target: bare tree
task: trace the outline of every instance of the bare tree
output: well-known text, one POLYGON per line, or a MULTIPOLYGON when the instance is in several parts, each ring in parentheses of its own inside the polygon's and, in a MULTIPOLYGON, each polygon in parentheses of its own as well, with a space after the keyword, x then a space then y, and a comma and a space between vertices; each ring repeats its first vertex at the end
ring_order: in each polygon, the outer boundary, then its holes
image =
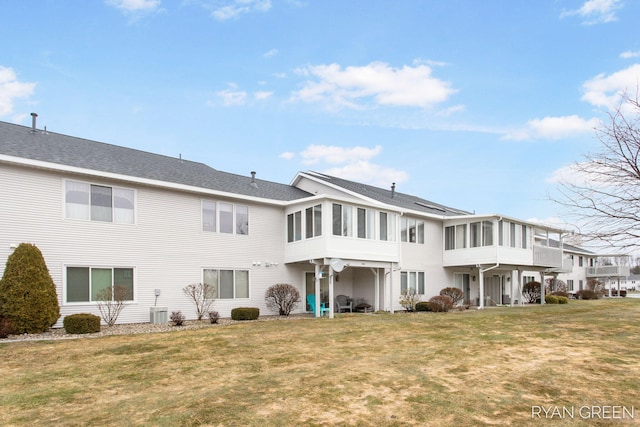
POLYGON ((289 284, 284 284, 280 283, 272 286, 268 288, 265 294, 266 306, 272 311, 278 311, 279 315, 289 316, 290 312, 295 309, 301 300, 299 291, 293 286, 289 284))
POLYGON ((109 327, 113 326, 116 322, 127 301, 132 299, 131 291, 126 287, 120 285, 116 285, 99 290, 96 296, 97 304, 102 318, 109 327))
POLYGON ((206 283, 199 283, 195 284, 191 284, 183 288, 183 292, 194 304, 196 308, 197 319, 202 321, 204 314, 209 312, 211 306, 215 298, 215 287, 206 283))
POLYGON ((559 186, 560 197, 554 198, 580 226, 580 233, 588 240, 619 248, 640 248, 640 101, 623 94, 620 104, 609 116, 609 123, 596 130, 597 136, 603 146, 600 152, 586 154, 585 161, 576 163, 571 167, 572 177, 563 178, 559 186))

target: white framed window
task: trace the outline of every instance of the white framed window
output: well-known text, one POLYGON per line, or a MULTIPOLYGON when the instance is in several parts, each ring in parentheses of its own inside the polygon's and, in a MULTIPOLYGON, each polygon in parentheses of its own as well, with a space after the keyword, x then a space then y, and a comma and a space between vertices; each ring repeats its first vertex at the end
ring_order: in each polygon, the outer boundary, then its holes
POLYGON ((84 182, 72 181, 65 181, 65 217, 68 219, 76 219, 123 224, 135 224, 135 192, 131 189, 92 184, 84 182))
POLYGON ((418 243, 423 244, 425 240, 424 231, 424 222, 416 219, 403 216, 401 219, 401 242, 418 243))
POLYGON ((211 293, 210 297, 220 299, 240 299, 249 298, 249 270, 219 269, 203 269, 203 283, 210 285, 211 293))
POLYGON ((126 296, 125 301, 134 301, 134 267, 110 267, 70 266, 66 266, 65 285, 65 299, 66 303, 93 303, 100 300, 104 295, 104 290, 108 288, 112 299, 114 290, 119 286, 124 291, 126 296))
POLYGON ((409 290, 413 290, 416 294, 421 295, 425 295, 425 272, 419 271, 401 271, 401 293, 405 293, 409 290))
POLYGON ((217 232, 227 234, 247 235, 249 230, 249 208, 245 205, 236 205, 231 203, 208 200, 202 200, 202 215, 202 231, 211 232, 217 232))
POLYGON ((352 237, 353 235, 353 230, 352 207, 340 204, 333 203, 333 235, 339 236, 352 237))
POLYGON ((305 209, 305 238, 311 238, 323 235, 322 234, 322 205, 319 204, 305 209))

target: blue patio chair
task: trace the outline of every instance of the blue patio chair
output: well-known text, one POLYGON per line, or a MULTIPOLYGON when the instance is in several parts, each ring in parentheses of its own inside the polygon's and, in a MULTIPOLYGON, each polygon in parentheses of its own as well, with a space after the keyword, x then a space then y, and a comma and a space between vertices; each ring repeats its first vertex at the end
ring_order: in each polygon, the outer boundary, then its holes
MULTIPOLYGON (((315 295, 311 294, 310 294, 308 295, 307 296, 307 302, 310 307, 312 312, 316 315, 317 311, 316 312, 315 299, 315 295)), ((328 307, 327 308, 325 303, 321 303, 320 308, 320 316, 323 316, 324 314, 329 312, 329 308, 328 307)))

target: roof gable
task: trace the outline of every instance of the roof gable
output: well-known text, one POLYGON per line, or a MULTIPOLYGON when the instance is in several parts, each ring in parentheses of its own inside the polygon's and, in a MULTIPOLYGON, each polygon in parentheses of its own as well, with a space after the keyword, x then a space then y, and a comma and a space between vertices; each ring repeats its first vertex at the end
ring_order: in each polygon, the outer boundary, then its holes
POLYGON ((460 210, 426 200, 416 196, 385 189, 340 178, 317 172, 311 171, 303 175, 311 179, 317 179, 341 188, 364 197, 386 204, 404 209, 422 212, 427 214, 441 216, 449 216, 470 215, 471 213, 466 211, 460 210))

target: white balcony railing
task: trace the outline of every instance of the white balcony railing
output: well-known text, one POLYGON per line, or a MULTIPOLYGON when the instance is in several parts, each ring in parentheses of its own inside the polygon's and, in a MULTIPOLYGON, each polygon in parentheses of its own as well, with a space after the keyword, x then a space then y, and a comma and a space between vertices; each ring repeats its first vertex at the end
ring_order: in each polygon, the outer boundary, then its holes
POLYGON ((587 267, 586 277, 628 277, 630 274, 630 266, 600 266, 598 267, 587 267))
POLYGON ((533 264, 536 266, 540 266, 558 268, 563 267, 562 251, 557 248, 553 248, 545 246, 538 245, 534 245, 533 250, 533 264))

